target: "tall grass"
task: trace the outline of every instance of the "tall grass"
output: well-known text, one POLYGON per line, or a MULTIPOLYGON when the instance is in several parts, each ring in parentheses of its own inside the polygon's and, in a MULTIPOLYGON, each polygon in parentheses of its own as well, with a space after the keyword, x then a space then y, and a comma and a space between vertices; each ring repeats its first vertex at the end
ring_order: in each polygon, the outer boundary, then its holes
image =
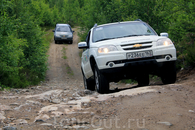
POLYGON ((54 35, 52 31, 52 29, 48 30, 47 30, 43 36, 44 42, 45 43, 43 43, 46 48, 49 49, 50 43, 52 42, 54 35))

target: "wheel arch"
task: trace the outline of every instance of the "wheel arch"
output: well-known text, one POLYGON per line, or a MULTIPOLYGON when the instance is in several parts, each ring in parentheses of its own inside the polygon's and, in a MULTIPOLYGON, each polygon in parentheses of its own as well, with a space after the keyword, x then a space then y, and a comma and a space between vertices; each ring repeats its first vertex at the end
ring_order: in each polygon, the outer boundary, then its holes
POLYGON ((90 64, 93 71, 94 73, 94 66, 97 64, 95 59, 94 56, 90 56, 90 64))

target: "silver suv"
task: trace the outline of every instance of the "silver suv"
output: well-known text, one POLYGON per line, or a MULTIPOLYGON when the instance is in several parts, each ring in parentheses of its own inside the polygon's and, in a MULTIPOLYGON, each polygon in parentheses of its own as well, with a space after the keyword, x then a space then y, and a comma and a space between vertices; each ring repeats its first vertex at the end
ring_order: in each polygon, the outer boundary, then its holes
POLYGON ((174 83, 176 80, 176 75, 175 62, 177 58, 176 55, 176 51, 175 47, 173 43, 168 37, 168 33, 161 33, 160 36, 146 23, 140 20, 136 21, 120 22, 101 25, 98 26, 96 25, 90 30, 88 34, 85 42, 78 43, 78 48, 84 49, 82 56, 81 67, 83 75, 84 83, 85 88, 93 90, 95 89, 100 93, 106 93, 109 89, 109 82, 117 82, 122 79, 133 79, 138 81, 138 86, 144 86, 149 85, 149 74, 158 75, 162 80, 164 84, 174 83))
POLYGON ((71 45, 73 41, 73 32, 75 31, 72 31, 71 26, 68 24, 56 24, 55 30, 53 30, 54 34, 54 39, 55 43, 57 43, 61 41, 62 42, 69 42, 71 45))

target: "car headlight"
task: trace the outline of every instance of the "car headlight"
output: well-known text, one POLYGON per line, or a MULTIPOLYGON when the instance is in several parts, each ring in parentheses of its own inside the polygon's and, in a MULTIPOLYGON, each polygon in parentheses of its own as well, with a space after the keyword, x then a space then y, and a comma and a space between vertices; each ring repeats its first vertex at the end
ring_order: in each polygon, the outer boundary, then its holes
POLYGON ((171 40, 169 39, 161 39, 157 41, 157 46, 167 46, 173 44, 171 40))
POLYGON ((117 51, 119 50, 115 47, 117 46, 112 45, 108 45, 106 46, 102 46, 98 48, 98 53, 107 53, 113 51, 117 51))
POLYGON ((56 37, 60 37, 60 35, 58 34, 56 34, 56 37))
POLYGON ((74 35, 71 34, 69 35, 68 36, 68 37, 72 37, 74 35))

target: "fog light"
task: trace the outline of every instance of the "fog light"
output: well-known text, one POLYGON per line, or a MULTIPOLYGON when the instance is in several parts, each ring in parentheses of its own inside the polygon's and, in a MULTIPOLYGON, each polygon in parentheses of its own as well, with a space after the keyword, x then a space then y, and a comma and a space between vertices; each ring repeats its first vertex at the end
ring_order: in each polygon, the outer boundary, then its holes
POLYGON ((111 61, 108 65, 109 67, 113 67, 114 65, 113 61, 112 63, 111 61))
POLYGON ((166 55, 168 56, 165 56, 165 59, 169 61, 171 59, 170 55, 166 55))

